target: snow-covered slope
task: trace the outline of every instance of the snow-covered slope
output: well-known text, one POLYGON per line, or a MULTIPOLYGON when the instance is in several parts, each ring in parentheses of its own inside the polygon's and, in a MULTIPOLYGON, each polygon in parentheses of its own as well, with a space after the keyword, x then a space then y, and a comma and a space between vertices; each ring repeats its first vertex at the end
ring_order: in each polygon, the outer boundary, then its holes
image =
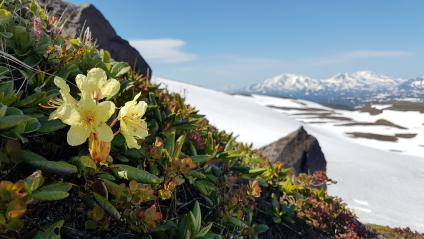
MULTIPOLYGON (((408 226, 414 229, 424 232, 424 203, 424 191, 422 187, 424 183, 424 158, 404 155, 397 153, 380 150, 353 143, 342 136, 326 129, 317 127, 313 125, 305 125, 307 131, 318 138, 327 160, 328 175, 339 183, 329 187, 329 193, 343 198, 356 213, 363 222, 375 223, 394 226, 408 226)), ((211 123, 222 129, 233 132, 239 136, 239 140, 246 142, 253 142, 256 147, 270 143, 298 128, 301 124, 287 115, 261 105, 253 98, 237 96, 233 96, 191 85, 155 77, 153 80, 166 86, 169 90, 183 94, 189 104, 196 106, 202 114, 207 116, 211 123)))
POLYGON ((314 128, 321 129, 338 135, 353 143, 384 150, 396 152, 400 154, 405 154, 424 157, 424 114, 414 110, 402 111, 393 109, 392 104, 383 105, 377 104, 370 105, 377 111, 372 114, 364 110, 343 110, 326 107, 314 102, 303 100, 285 98, 281 98, 259 95, 253 95, 251 96, 236 96, 251 100, 264 106, 267 106, 278 112, 288 115, 290 118, 307 125, 313 125, 314 128), (362 134, 362 137, 352 137, 353 133, 362 134), (380 140, 378 136, 384 136, 380 140), (371 138, 366 138, 367 134, 371 138))
POLYGON ((239 140, 250 143, 253 142, 256 147, 265 145, 272 141, 297 129, 301 124, 296 121, 288 118, 283 121, 279 118, 281 114, 255 103, 250 100, 203 88, 183 83, 155 77, 153 81, 164 84, 170 91, 177 92, 186 97, 187 103, 194 106, 211 121, 212 124, 223 130, 234 133, 239 136, 239 140), (236 115, 241 116, 231 122, 228 118, 232 118, 236 115), (270 127, 277 127, 273 132, 270 127))

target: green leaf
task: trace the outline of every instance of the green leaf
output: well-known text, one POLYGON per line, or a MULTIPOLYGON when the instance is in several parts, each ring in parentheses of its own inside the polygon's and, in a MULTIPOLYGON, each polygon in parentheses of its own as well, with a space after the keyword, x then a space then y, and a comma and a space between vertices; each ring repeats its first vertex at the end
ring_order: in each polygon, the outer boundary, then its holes
POLYGON ((23 61, 23 62, 32 67, 34 67, 38 65, 42 60, 42 59, 39 55, 33 54, 31 54, 27 56, 23 61))
POLYGON ((215 144, 212 133, 210 132, 208 132, 207 141, 206 139, 205 146, 205 150, 207 154, 215 154, 215 144))
POLYGON ((236 139, 232 138, 227 142, 226 146, 225 144, 224 152, 226 152, 233 149, 234 147, 235 140, 236 139))
POLYGON ((66 127, 66 124, 63 123, 59 120, 40 120, 41 127, 39 128, 38 132, 41 133, 49 133, 54 132, 63 128, 66 127))
POLYGON ((81 46, 81 41, 78 39, 69 39, 69 43, 75 47, 77 47, 77 48, 81 46))
POLYGON ((45 190, 41 191, 34 192, 31 194, 33 198, 38 200, 41 201, 54 201, 61 200, 69 196, 69 194, 68 192, 60 191, 43 191, 45 190))
POLYGON ((33 118, 32 117, 25 115, 7 115, 5 116, 0 118, 0 130, 2 130, 12 128, 18 125, 19 124, 29 120, 33 118))
POLYGON ((200 231, 201 227, 202 218, 201 213, 200 206, 198 202, 199 201, 196 201, 194 207, 192 211, 193 219, 194 219, 193 224, 194 233, 196 234, 200 231))
POLYGON ((34 239, 61 239, 60 231, 64 223, 64 220, 60 220, 44 228, 40 229, 37 233, 33 238, 34 239))
POLYGON ((179 222, 178 227, 178 238, 181 239, 190 239, 192 238, 192 234, 190 228, 188 224, 189 224, 188 220, 189 216, 187 215, 185 216, 184 216, 182 220, 179 222))
POLYGON ((101 207, 112 216, 118 220, 120 220, 121 216, 119 212, 107 199, 100 195, 96 193, 93 193, 94 197, 96 201, 100 206, 101 207))
POLYGON ((98 174, 97 177, 101 179, 104 179, 110 181, 115 181, 116 179, 114 176, 108 173, 100 173, 102 174, 98 174))
POLYGON ((203 228, 197 233, 196 238, 204 237, 207 236, 207 235, 212 227, 213 225, 213 223, 209 223, 206 227, 203 228))
POLYGON ((128 64, 129 63, 123 62, 116 62, 112 67, 110 74, 112 78, 118 77, 123 75, 127 73, 131 68, 128 64))
POLYGON ((110 166, 117 177, 123 178, 129 180, 134 180, 140 183, 153 184, 158 184, 162 182, 162 179, 144 170, 127 165, 121 164, 115 164, 110 166))
POLYGON ((0 25, 4 25, 10 22, 12 18, 12 16, 11 12, 5 9, 0 9, 0 25))
POLYGON ((198 164, 206 162, 214 158, 214 156, 212 155, 196 155, 191 157, 193 162, 198 164))
POLYGON ((13 37, 13 33, 9 32, 0 32, 0 35, 5 38, 8 39, 12 38, 13 37))
POLYGON ((198 180, 194 182, 194 187, 198 190, 204 195, 209 196, 211 193, 216 191, 217 189, 217 187, 211 182, 207 180, 198 180))
POLYGON ((255 225, 254 228, 255 232, 258 234, 264 233, 265 232, 269 230, 269 227, 265 224, 257 224, 259 225, 255 225))
POLYGON ((0 83, 0 92, 3 92, 4 94, 13 93, 14 91, 14 82, 12 81, 6 81, 8 82, 4 82, 0 83))
POLYGON ((173 152, 173 158, 179 158, 179 156, 181 152, 181 150, 185 141, 185 135, 181 135, 177 140, 175 146, 175 148, 173 152))
POLYGON ((260 175, 268 169, 266 168, 256 168, 254 169, 250 169, 248 173, 249 173, 250 176, 255 176, 260 175))
POLYGON ((43 100, 46 96, 46 92, 37 92, 31 95, 30 95, 19 101, 14 105, 17 107, 31 107, 35 106, 43 100))
POLYGON ((175 146, 175 131, 173 131, 171 132, 165 133, 165 148, 168 152, 170 156, 172 156, 174 152, 175 146))
POLYGON ((189 146, 191 154, 191 155, 196 156, 198 155, 197 150, 193 143, 194 142, 189 141, 189 146))
POLYGON ((30 151, 25 150, 21 150, 18 154, 17 157, 25 163, 37 169, 39 169, 46 172, 64 175, 77 173, 78 171, 77 167, 64 161, 50 161, 39 155, 30 151))
POLYGON ((0 104, 0 117, 4 117, 7 111, 7 108, 9 108, 5 105, 1 103, 0 104))
POLYGON ((239 219, 235 217, 231 217, 227 218, 228 221, 235 226, 241 228, 248 228, 248 225, 246 223, 239 219))
POLYGON ((72 188, 72 184, 67 182, 57 182, 59 183, 55 183, 44 186, 38 189, 39 192, 44 191, 60 191, 67 192, 72 188))
POLYGON ((24 182, 24 186, 25 190, 26 191, 30 193, 36 190, 43 184, 44 180, 42 173, 39 169, 32 174, 26 178, 25 178, 24 182))
POLYGON ((18 50, 17 54, 21 55, 25 55, 27 52, 27 50, 31 45, 33 41, 31 41, 30 35, 26 28, 26 27, 20 25, 16 25, 11 28, 11 32, 13 33, 13 39, 15 43, 18 48, 15 50, 18 50))
POLYGON ((100 54, 103 62, 108 63, 110 62, 111 58, 111 54, 106 50, 102 49, 101 51, 100 49, 100 54))
POLYGON ((23 115, 23 112, 19 109, 15 107, 8 107, 6 111, 6 115, 23 115))
POLYGON ((40 129, 41 125, 37 118, 31 118, 31 119, 25 122, 25 126, 23 134, 24 133, 29 133, 34 132, 40 129))
POLYGON ((80 174, 85 174, 91 172, 89 171, 94 172, 97 170, 97 166, 93 159, 91 157, 87 156, 77 156, 79 157, 74 157, 71 159, 71 163, 77 167, 80 174))

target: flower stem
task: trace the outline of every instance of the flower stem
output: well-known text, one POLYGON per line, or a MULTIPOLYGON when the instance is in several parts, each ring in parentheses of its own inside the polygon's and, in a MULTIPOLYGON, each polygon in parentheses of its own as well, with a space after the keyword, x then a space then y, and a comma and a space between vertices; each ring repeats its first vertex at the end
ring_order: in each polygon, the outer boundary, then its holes
POLYGON ((114 133, 114 137, 118 134, 120 133, 120 128, 114 133))
POLYGON ((118 117, 116 117, 112 122, 110 125, 111 128, 115 126, 115 125, 118 121, 118 117))

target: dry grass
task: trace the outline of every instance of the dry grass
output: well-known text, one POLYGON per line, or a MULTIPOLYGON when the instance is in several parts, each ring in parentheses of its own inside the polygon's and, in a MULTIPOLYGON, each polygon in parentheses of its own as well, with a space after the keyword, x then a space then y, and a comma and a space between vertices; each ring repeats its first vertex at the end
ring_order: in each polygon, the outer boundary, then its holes
POLYGON ((404 111, 417 111, 421 113, 424 113, 424 103, 416 102, 396 102, 390 107, 385 108, 385 110, 404 111))
POLYGON ((392 142, 396 142, 398 141, 398 137, 391 135, 386 135, 370 133, 356 132, 347 132, 346 134, 354 138, 361 138, 372 139, 382 141, 392 142))
POLYGON ((401 129, 407 129, 407 128, 396 124, 390 121, 383 119, 379 119, 374 122, 355 122, 343 124, 335 125, 338 126, 387 126, 396 128, 401 129))
POLYGON ((383 111, 384 110, 378 109, 377 108, 370 106, 372 105, 368 105, 363 107, 358 111, 363 112, 365 112, 370 114, 371 115, 377 115, 382 113, 383 111))

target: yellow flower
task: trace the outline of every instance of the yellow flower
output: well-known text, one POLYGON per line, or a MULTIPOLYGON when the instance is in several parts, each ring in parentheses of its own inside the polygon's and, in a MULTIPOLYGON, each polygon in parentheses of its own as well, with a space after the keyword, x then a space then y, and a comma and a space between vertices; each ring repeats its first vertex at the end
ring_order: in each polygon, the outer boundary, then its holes
POLYGON ((140 139, 144 139, 148 134, 147 123, 142 118, 147 108, 147 104, 143 101, 137 103, 137 99, 140 97, 141 93, 140 93, 135 96, 133 100, 126 102, 124 106, 121 109, 119 113, 118 118, 120 122, 120 128, 121 134, 125 137, 128 148, 133 148, 140 149, 141 147, 136 140, 140 139))
POLYGON ((50 114, 49 119, 51 120, 55 119, 59 119, 65 122, 67 118, 69 118, 73 108, 75 108, 77 102, 70 94, 70 89, 65 80, 59 77, 55 77, 54 79, 54 83, 59 89, 62 99, 61 105, 53 112, 50 114))
POLYGON ((105 98, 109 98, 117 94, 120 88, 120 83, 115 79, 107 79, 106 73, 103 69, 99 68, 94 68, 88 71, 87 76, 80 74, 77 75, 75 80, 77 85, 81 92, 81 96, 88 96, 97 101, 105 98))
POLYGON ((72 146, 83 144, 91 134, 96 134, 99 140, 105 142, 111 142, 114 136, 112 130, 110 126, 106 124, 107 121, 112 115, 115 111, 115 106, 113 102, 109 101, 104 101, 100 103, 96 103, 96 101, 90 98, 82 97, 73 109, 69 117, 65 120, 63 122, 71 126, 68 132, 67 137, 68 144, 72 146))

